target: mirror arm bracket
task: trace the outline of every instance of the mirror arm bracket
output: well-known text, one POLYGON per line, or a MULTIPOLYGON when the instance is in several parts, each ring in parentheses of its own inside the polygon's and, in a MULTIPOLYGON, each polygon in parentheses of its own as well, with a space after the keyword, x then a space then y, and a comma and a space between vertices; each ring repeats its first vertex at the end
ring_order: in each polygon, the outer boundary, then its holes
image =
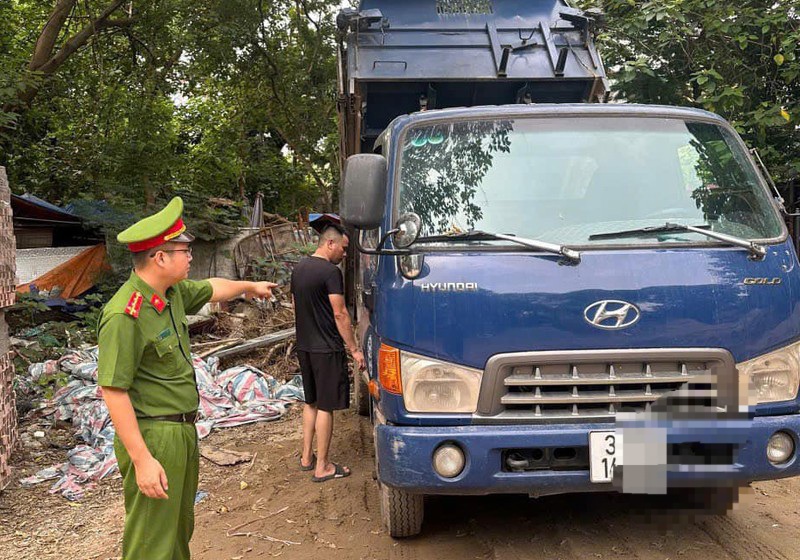
POLYGON ((789 212, 786 206, 786 202, 763 161, 757 148, 751 148, 750 152, 754 157, 760 170, 773 192, 775 200, 781 213, 786 217, 791 218, 800 216, 800 212, 789 212))
POLYGON ((376 249, 379 252, 384 250, 385 245, 388 240, 390 236, 400 231, 399 228, 395 228, 386 232, 382 237, 376 249))
POLYGON ((355 244, 358 251, 363 254, 370 255, 409 255, 413 252, 409 249, 385 249, 384 247, 389 237, 400 230, 397 229, 392 229, 385 234, 382 238, 376 249, 367 249, 362 246, 360 242, 359 236, 357 233, 354 237, 355 244))

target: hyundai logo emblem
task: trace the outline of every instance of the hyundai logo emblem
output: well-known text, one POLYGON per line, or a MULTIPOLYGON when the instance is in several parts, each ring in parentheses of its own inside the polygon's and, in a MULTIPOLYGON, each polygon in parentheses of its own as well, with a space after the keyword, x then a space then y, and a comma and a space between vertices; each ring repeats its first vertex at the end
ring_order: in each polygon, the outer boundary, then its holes
POLYGON ((602 300, 594 303, 585 308, 584 313, 584 317, 587 322, 596 327, 603 329, 613 330, 625 328, 637 322, 640 318, 640 310, 633 304, 619 300, 602 300))

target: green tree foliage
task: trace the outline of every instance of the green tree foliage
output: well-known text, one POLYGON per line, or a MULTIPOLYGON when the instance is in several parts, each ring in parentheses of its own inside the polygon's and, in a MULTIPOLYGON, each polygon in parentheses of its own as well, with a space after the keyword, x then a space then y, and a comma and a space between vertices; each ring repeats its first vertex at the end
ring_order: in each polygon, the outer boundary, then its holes
POLYGON ((496 121, 474 121, 416 127, 406 136, 403 153, 400 195, 402 211, 415 212, 421 217, 423 225, 423 235, 434 235, 454 230, 460 221, 471 230, 483 217, 483 210, 475 200, 482 187, 483 179, 494 163, 494 154, 500 152, 509 153, 511 144, 508 133, 514 129, 511 120, 496 121))
POLYGON ((265 210, 291 216, 302 206, 332 210, 338 169, 335 163, 335 48, 333 20, 340 3, 330 0, 169 0, 134 3, 128 0, 12 0, 0 3, 0 123, 0 165, 6 166, 15 192, 28 191, 59 204, 79 198, 101 199, 135 216, 150 210, 174 193, 182 193, 201 207, 193 212, 210 220, 217 215, 204 202, 213 197, 252 201, 258 192, 264 193, 265 210))
POLYGON ((600 7, 606 14, 606 22, 597 38, 617 96, 631 102, 694 106, 718 113, 730 121, 750 145, 759 149, 771 171, 781 180, 796 176, 800 169, 800 0, 755 1, 701 0, 581 0, 582 7, 600 7))

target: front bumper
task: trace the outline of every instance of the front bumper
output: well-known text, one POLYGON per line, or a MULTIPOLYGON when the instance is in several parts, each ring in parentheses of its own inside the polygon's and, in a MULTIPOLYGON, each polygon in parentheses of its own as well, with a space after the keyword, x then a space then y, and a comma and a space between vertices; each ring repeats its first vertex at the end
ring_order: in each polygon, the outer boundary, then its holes
MULTIPOLYGON (((413 427, 379 424, 374 428, 379 480, 384 484, 413 493, 434 494, 479 495, 502 493, 519 493, 535 495, 615 490, 611 483, 590 483, 589 470, 545 470, 510 472, 503 467, 505 452, 510 449, 570 447, 588 447, 589 432, 595 430, 614 430, 614 423, 572 425, 568 424, 533 425, 413 427), (452 479, 443 478, 433 470, 432 457, 437 447, 446 442, 456 443, 466 454, 466 464, 461 474, 452 479)), ((744 484, 754 481, 784 478, 800 474, 800 460, 796 457, 800 438, 800 414, 737 420, 663 421, 657 426, 666 430, 666 444, 731 444, 737 448, 735 462, 725 465, 692 465, 672 464, 667 467, 667 485, 672 486, 712 486, 744 484), (766 457, 767 440, 777 431, 783 431, 791 435, 795 443, 795 454, 785 465, 773 466, 766 457)))

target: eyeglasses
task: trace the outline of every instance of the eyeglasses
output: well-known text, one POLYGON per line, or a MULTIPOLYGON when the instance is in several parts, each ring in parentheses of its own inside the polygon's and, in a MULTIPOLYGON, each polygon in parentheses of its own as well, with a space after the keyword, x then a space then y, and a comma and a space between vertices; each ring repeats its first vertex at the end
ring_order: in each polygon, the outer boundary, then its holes
POLYGON ((186 252, 189 257, 192 253, 192 249, 190 246, 189 248, 183 249, 161 250, 157 251, 157 252, 149 255, 150 258, 152 258, 159 252, 171 253, 176 252, 186 252))

